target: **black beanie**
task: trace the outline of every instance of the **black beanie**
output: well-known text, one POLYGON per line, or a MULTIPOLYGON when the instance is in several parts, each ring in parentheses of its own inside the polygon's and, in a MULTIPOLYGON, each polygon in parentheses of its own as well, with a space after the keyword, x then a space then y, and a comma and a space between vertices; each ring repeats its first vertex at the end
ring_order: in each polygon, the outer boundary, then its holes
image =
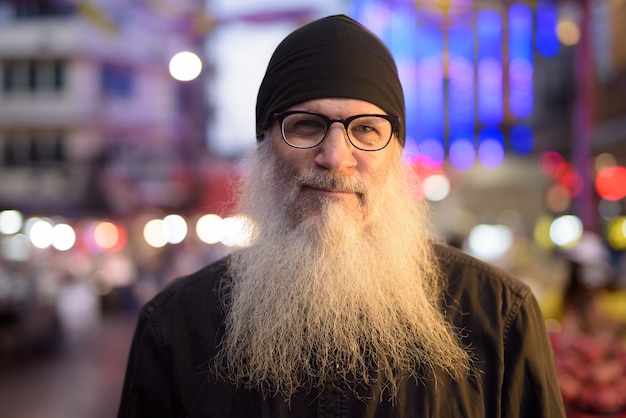
POLYGON ((397 134, 400 144, 404 146, 405 136, 405 106, 403 92, 394 59, 389 50, 379 38, 359 23, 343 14, 323 18, 312 22, 294 31, 279 44, 271 58, 258 92, 256 108, 256 122, 257 140, 262 140, 265 131, 271 126, 274 112, 283 111, 289 107, 309 100, 327 98, 348 98, 366 101, 376 105, 390 115, 400 118, 397 134))

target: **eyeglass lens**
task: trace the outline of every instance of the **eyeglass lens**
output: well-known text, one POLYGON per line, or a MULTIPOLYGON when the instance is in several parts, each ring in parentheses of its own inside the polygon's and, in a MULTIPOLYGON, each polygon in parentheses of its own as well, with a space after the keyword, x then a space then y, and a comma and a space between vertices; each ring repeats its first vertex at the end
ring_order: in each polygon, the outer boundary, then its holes
MULTIPOLYGON (((293 113, 285 117, 282 125, 282 129, 285 140, 292 146, 306 148, 315 146, 322 142, 329 128, 327 121, 318 115, 307 113, 293 113)), ((347 128, 347 133, 350 140, 357 148, 368 150, 375 150, 385 146, 391 137, 393 128, 391 122, 383 117, 366 115, 355 118, 350 121, 347 128)))

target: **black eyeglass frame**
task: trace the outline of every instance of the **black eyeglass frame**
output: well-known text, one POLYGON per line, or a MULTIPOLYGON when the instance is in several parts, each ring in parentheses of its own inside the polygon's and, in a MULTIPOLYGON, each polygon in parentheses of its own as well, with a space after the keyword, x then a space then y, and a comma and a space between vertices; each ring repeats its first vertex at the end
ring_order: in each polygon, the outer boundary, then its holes
POLYGON ((397 132, 397 128, 400 122, 399 118, 391 115, 381 114, 359 114, 350 116, 344 119, 330 118, 323 114, 308 111, 292 110, 290 111, 276 112, 272 115, 279 123, 282 138, 285 143, 290 146, 297 149, 309 149, 317 147, 323 143, 332 124, 338 122, 343 125, 348 139, 352 146, 362 151, 371 152, 379 151, 387 147, 391 140, 393 134, 397 132), (388 120, 390 123, 392 128, 390 137, 385 144, 378 148, 374 149, 364 149, 354 144, 348 132, 348 125, 354 120, 361 117, 379 117, 388 120), (286 138, 284 132, 284 119, 288 116, 293 114, 306 114, 318 117, 324 121, 326 126, 324 134, 318 143, 310 146, 296 146, 290 143, 286 138))

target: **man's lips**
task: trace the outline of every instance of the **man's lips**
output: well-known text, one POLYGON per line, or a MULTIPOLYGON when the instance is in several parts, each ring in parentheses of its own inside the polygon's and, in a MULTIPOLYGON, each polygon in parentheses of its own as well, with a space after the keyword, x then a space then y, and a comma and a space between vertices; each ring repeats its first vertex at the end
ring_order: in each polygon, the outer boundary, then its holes
POLYGON ((306 189, 318 192, 336 194, 358 194, 355 192, 350 190, 335 188, 322 187, 309 185, 303 185, 303 189, 306 189))

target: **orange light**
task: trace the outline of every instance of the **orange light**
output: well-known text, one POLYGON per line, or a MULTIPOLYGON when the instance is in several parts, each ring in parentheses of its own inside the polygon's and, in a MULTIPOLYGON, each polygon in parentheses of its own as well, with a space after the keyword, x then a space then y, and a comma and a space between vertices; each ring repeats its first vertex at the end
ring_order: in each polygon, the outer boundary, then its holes
POLYGON ((103 251, 118 251, 124 247, 127 239, 127 235, 125 231, 122 227, 118 226, 113 223, 108 221, 104 221, 96 225, 93 232, 94 241, 103 251))
POLYGON ((546 205, 550 211, 554 213, 558 213, 563 212, 568 209, 571 204, 571 194, 569 190, 565 187, 560 184, 553 184, 547 191, 545 195, 545 199, 546 205))

